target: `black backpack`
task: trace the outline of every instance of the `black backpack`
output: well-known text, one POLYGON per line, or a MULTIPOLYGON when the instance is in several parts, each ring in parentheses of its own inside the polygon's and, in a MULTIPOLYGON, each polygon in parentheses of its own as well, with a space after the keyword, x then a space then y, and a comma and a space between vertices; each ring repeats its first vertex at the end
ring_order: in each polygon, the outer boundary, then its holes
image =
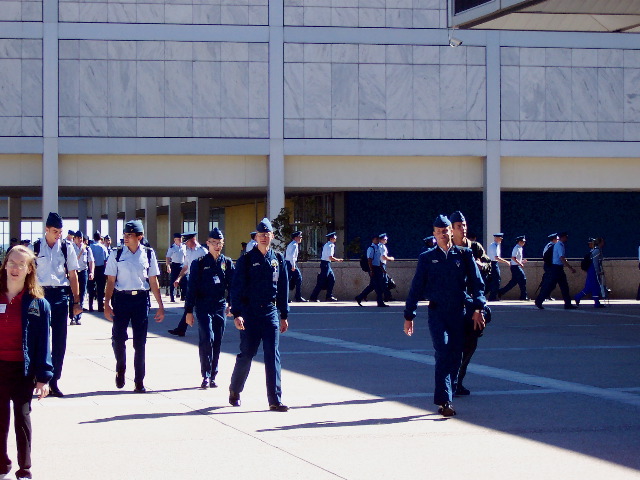
MULTIPOLYGON (((67 250, 69 246, 69 242, 66 240, 61 240, 61 250, 63 254, 64 258, 64 263, 65 273, 68 278, 68 274, 69 275, 67 263, 67 250)), ((36 257, 38 257, 40 252, 41 244, 41 239, 39 239, 34 242, 33 246, 33 250, 36 257)))
POLYGON ((553 263, 553 253, 555 245, 556 244, 551 244, 544 253, 543 256, 543 261, 545 266, 551 266, 553 263))
POLYGON ((581 262, 580 266, 582 271, 588 271, 590 267, 592 264, 591 252, 590 251, 585 254, 585 255, 581 262))
POLYGON ((365 272, 369 272, 369 264, 367 254, 366 252, 360 257, 359 261, 361 269, 365 272))

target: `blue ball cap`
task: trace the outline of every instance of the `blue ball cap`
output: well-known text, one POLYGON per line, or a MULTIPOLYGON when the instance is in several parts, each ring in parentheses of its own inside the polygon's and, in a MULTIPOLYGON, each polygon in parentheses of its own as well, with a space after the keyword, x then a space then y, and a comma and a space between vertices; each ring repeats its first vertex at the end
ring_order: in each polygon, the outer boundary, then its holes
MULTIPOLYGON (((61 229, 63 226, 62 219, 60 215, 58 213, 54 212, 50 212, 47 218, 46 223, 46 227, 51 227, 61 229)), ((75 232, 71 231, 72 235, 75 232)))
POLYGON ((291 239, 294 239, 302 235, 302 232, 300 231, 294 231, 291 235, 291 239))
POLYGON ((450 220, 444 215, 440 215, 434 220, 433 227, 436 228, 444 228, 448 227, 452 225, 450 220))
POLYGON ((209 238, 214 239, 222 240, 224 237, 222 232, 218 227, 214 227, 209 233, 209 238))
POLYGON ((140 233, 140 234, 144 233, 144 228, 142 222, 139 220, 131 220, 127 222, 126 222, 124 226, 123 233, 140 233))
POLYGON ((269 219, 265 217, 262 220, 257 226, 256 231, 262 233, 273 232, 273 228, 271 223, 269 219))
POLYGON ((466 221, 464 215, 459 211, 454 211, 449 217, 450 222, 453 223, 460 222, 464 222, 466 221))

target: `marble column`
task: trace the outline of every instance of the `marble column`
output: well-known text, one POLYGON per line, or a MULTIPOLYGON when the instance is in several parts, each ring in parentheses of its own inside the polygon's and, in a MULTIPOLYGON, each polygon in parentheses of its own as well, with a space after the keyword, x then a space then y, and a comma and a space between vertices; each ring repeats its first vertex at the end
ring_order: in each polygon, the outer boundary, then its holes
POLYGON ((152 247, 157 249, 158 244, 157 227, 157 201, 156 197, 148 197, 144 199, 145 201, 145 236, 148 241, 152 247))
POLYGON ((9 231, 9 239, 14 238, 21 240, 21 227, 22 205, 22 197, 8 197, 8 209, 9 231))
POLYGON ((80 199, 77 203, 78 210, 77 214, 78 216, 78 230, 85 234, 87 233, 87 222, 88 210, 87 205, 88 199, 80 199))
POLYGON ((210 198, 202 198, 198 197, 196 203, 196 227, 198 234, 198 239, 200 243, 204 244, 208 236, 209 229, 210 215, 210 198))
POLYGON ((124 202, 125 222, 136 218, 136 197, 124 197, 124 202))
POLYGON ((117 231, 118 202, 118 197, 109 197, 107 201, 108 230, 108 234, 110 235, 112 242, 112 246, 117 246, 121 233, 117 231))
POLYGON ((170 197, 169 202, 169 240, 168 238, 169 245, 173 242, 172 237, 174 233, 183 233, 183 222, 181 208, 181 197, 170 197))
POLYGON ((101 231, 102 205, 102 197, 92 197, 91 202, 92 231, 87 233, 92 240, 93 236, 93 233, 97 231, 101 231))

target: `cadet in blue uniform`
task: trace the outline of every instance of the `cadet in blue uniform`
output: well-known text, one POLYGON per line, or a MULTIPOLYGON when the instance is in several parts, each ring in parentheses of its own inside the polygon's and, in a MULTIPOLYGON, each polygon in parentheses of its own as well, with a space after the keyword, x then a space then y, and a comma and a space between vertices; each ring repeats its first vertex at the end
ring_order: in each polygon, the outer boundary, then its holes
POLYGON ((52 359, 54 370, 54 374, 50 384, 50 395, 60 397, 64 396, 58 386, 58 381, 61 377, 66 349, 67 335, 67 317, 69 313, 69 302, 73 302, 72 314, 76 315, 82 312, 79 300, 79 287, 77 274, 78 264, 75 252, 70 242, 61 239, 62 233, 62 218, 56 213, 50 212, 46 221, 45 236, 34 243, 34 252, 37 257, 37 275, 40 285, 44 288, 45 296, 51 307, 51 329, 52 359))
POLYGON ((498 298, 500 298, 518 284, 520 291, 520 295, 519 300, 524 301, 528 301, 529 299, 526 286, 526 276, 524 270, 524 264, 528 261, 523 258, 523 248, 526 243, 526 237, 524 235, 516 237, 516 244, 513 249, 510 263, 510 267, 512 278, 506 285, 498 290, 498 298))
POLYGON ((594 301, 594 308, 603 308, 606 306, 600 303, 600 299, 605 297, 603 261, 601 250, 601 245, 602 239, 588 238, 588 245, 590 249, 588 256, 590 262, 587 268, 587 276, 584 287, 574 298, 577 306, 585 295, 591 295, 594 301))
POLYGON ((567 278, 564 269, 565 266, 571 270, 574 275, 577 271, 566 261, 565 244, 568 239, 568 232, 563 232, 558 235, 558 240, 553 247, 553 256, 551 268, 551 274, 548 279, 542 286, 539 294, 535 301, 536 308, 544 309, 542 304, 548 297, 556 284, 560 287, 565 309, 575 309, 579 307, 571 304, 572 297, 570 296, 567 278))
POLYGON ((439 413, 448 418, 456 414, 452 404, 452 389, 455 385, 461 361, 464 335, 464 318, 465 308, 474 308, 473 319, 475 329, 484 329, 485 323, 482 311, 486 303, 483 291, 484 285, 479 271, 470 249, 458 247, 452 244, 452 234, 451 223, 446 216, 441 215, 434 221, 434 234, 438 245, 418 256, 418 264, 406 302, 404 314, 404 331, 410 337, 413 333, 418 301, 424 294, 429 301, 428 322, 435 353, 435 382, 434 403, 439 406, 439 413))
POLYGON ((224 243, 224 238, 222 233, 217 227, 210 231, 207 243, 208 251, 207 255, 200 257, 191 263, 185 308, 187 325, 193 326, 194 320, 193 311, 195 307, 198 320, 199 332, 199 352, 202 378, 201 389, 217 387, 215 380, 217 374, 222 339, 225 328, 225 315, 230 315, 225 295, 230 291, 234 268, 232 260, 221 254, 224 243))
POLYGON ((366 300, 367 295, 375 290, 378 299, 382 297, 382 292, 378 292, 377 289, 378 285, 374 273, 373 262, 377 252, 379 240, 378 234, 372 238, 372 244, 367 248, 366 257, 368 268, 367 272, 370 279, 369 284, 354 298, 358 305, 362 307, 362 301, 366 300))
POLYGON ((488 279, 486 289, 486 294, 488 301, 493 301, 497 300, 497 294, 500 288, 501 280, 501 275, 499 263, 510 265, 510 262, 503 258, 502 259, 501 245, 504 235, 503 233, 494 233, 494 242, 490 244, 487 250, 487 254, 491 262, 491 270, 488 279))
POLYGON ((97 298, 98 308, 98 312, 104 312, 104 294, 106 282, 106 277, 104 273, 106 263, 109 253, 106 247, 100 241, 101 239, 99 230, 93 234, 93 242, 89 246, 92 251, 94 259, 94 277, 93 288, 89 288, 88 310, 93 312, 93 298, 97 298))
MULTIPOLYGON (((171 302, 175 302, 175 298, 174 294, 175 288, 174 282, 178 277, 183 267, 186 253, 186 248, 182 243, 181 233, 173 233, 174 242, 168 249, 166 255, 166 270, 169 275, 169 289, 171 302)), ((187 286, 186 276, 182 280, 180 283, 182 300, 184 300, 187 286)))
POLYGON ((238 259, 231 288, 231 311, 234 317, 234 325, 240 332, 240 352, 237 357, 230 385, 229 403, 233 406, 240 406, 240 397, 250 370, 252 360, 262 341, 263 347, 268 403, 271 411, 287 412, 289 408, 281 402, 281 369, 279 349, 279 336, 288 330, 288 277, 285 269, 283 256, 273 251, 270 246, 274 236, 272 225, 265 217, 257 226, 257 246, 238 259), (278 311, 281 317, 278 321, 278 311))
MULTIPOLYGON (((83 241, 85 237, 81 231, 77 231, 74 235, 73 243, 74 249, 78 262, 78 268, 77 272, 79 287, 79 297, 80 307, 82 308, 86 291, 87 291, 88 280, 93 280, 94 276, 94 260, 92 251, 83 241)), ((80 325, 81 321, 82 311, 80 314, 72 315, 70 325, 80 325)))
POLYGON ((342 262, 343 258, 337 258, 334 256, 335 248, 335 244, 337 240, 337 236, 336 232, 332 232, 326 235, 328 241, 324 246, 322 252, 320 266, 320 272, 318 275, 316 285, 310 297, 310 301, 314 302, 318 302, 318 296, 321 290, 326 289, 326 301, 338 301, 333 295, 333 290, 335 283, 335 276, 331 267, 331 261, 342 262))
POLYGON ((130 322, 133 333, 134 363, 134 373, 135 393, 146 393, 143 381, 145 376, 145 350, 148 326, 149 302, 149 289, 152 292, 158 304, 158 309, 154 317, 157 323, 164 319, 164 310, 158 282, 159 268, 154 250, 141 244, 144 232, 142 222, 138 220, 127 221, 124 227, 124 246, 116 248, 111 252, 106 268, 107 282, 105 296, 105 318, 113 322, 112 333, 112 345, 116 361, 116 388, 123 388, 125 384, 127 328, 130 322))
POLYGON ((302 231, 296 231, 291 234, 291 241, 286 249, 285 255, 285 259, 289 280, 290 288, 295 287, 295 302, 306 302, 308 301, 301 296, 302 276, 300 270, 299 270, 297 261, 299 252, 299 245, 302 240, 302 231))

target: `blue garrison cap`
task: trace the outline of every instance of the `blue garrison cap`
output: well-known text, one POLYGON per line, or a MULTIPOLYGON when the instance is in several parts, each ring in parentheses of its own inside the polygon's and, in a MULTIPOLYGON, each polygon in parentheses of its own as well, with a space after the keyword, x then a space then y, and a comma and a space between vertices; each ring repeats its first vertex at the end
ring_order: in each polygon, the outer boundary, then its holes
POLYGON ((428 236, 423 239, 423 242, 427 245, 433 245, 435 242, 435 237, 433 236, 428 236))
POLYGON ((253 239, 255 239, 255 237, 257 233, 257 231, 254 231, 250 232, 250 237, 253 239))
POLYGON ((224 239, 223 233, 222 232, 218 227, 214 227, 209 233, 209 238, 221 240, 224 239))
MULTIPOLYGON (((50 212, 47 218, 46 223, 46 227, 52 227, 60 229, 63 227, 62 219, 59 214, 54 212, 50 212)), ((70 232, 74 233, 73 231, 70 232)))
POLYGON ((459 211, 454 211, 449 217, 450 222, 453 223, 460 222, 464 222, 466 221, 464 215, 459 211))
POLYGON ((328 238, 337 237, 337 235, 335 231, 330 233, 329 233, 325 235, 327 239, 328 238))
POLYGON ((549 234, 548 237, 549 240, 552 240, 558 237, 558 233, 551 233, 553 234, 549 234))
POLYGON ((181 238, 182 235, 179 233, 174 233, 173 236, 174 240, 176 238, 181 238))
POLYGON ((379 239, 386 238, 389 236, 385 233, 380 233, 378 236, 379 239))
POLYGON ((293 239, 297 237, 302 235, 302 232, 300 231, 293 231, 291 235, 291 239, 293 239))
POLYGON ((103 237, 105 240, 110 240, 110 236, 108 234, 103 237))
POLYGON ((67 234, 69 235, 73 235, 71 236, 75 235, 76 232, 70 229, 67 234))
POLYGON ((515 238, 516 242, 522 241, 526 241, 526 239, 525 235, 520 235, 515 238))
POLYGON ((182 234, 183 240, 187 241, 193 238, 197 235, 197 232, 193 231, 189 232, 183 232, 182 234))
POLYGON ((592 237, 589 237, 588 239, 588 243, 595 243, 596 241, 596 239, 592 237))
POLYGON ((74 237, 83 238, 84 236, 83 232, 79 230, 75 232, 74 233, 74 237))
POLYGON ((451 221, 444 215, 440 215, 434 220, 433 227, 438 228, 445 228, 449 226, 451 226, 451 221))
POLYGON ((273 232, 273 228, 271 223, 269 219, 265 217, 262 220, 257 226, 256 231, 262 233, 273 232))
POLYGON ((123 232, 126 233, 144 233, 143 223, 139 220, 129 220, 131 221, 126 222, 124 226, 123 232))
POLYGON ((498 237, 502 238, 504 237, 504 233, 500 232, 498 233, 493 234, 494 237, 498 237))

